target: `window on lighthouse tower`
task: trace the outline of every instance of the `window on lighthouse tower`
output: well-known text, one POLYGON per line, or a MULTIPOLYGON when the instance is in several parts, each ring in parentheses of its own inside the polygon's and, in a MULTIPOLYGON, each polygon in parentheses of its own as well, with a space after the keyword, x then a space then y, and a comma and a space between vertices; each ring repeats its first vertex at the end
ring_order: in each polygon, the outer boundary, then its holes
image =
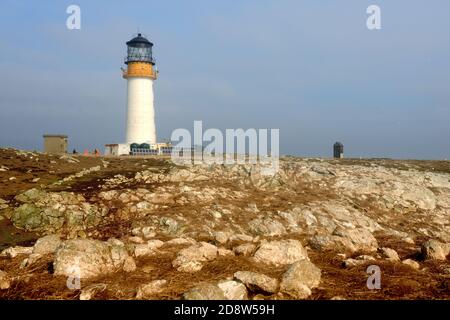
POLYGON ((128 47, 128 61, 135 61, 148 62, 152 61, 151 47, 144 48, 140 47, 128 47))

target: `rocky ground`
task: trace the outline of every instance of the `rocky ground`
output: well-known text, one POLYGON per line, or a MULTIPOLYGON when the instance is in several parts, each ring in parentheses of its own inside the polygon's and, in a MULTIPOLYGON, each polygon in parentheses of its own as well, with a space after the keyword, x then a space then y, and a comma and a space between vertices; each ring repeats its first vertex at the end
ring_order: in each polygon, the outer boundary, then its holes
POLYGON ((359 160, 306 159, 287 157, 281 159, 279 173, 269 176, 260 165, 206 166, 180 167, 163 158, 108 158, 66 155, 62 156, 0 148, 0 299, 450 299, 450 161, 399 161, 383 159, 359 160), (381 289, 367 289, 368 269, 373 264, 381 269, 381 289))

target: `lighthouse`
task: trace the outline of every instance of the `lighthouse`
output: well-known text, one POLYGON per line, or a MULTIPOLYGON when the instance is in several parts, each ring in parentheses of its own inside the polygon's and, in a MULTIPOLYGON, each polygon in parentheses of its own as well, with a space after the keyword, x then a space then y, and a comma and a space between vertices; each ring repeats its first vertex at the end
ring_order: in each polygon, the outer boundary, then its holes
POLYGON ((139 33, 138 35, 126 43, 127 47, 127 55, 125 59, 126 69, 123 69, 123 78, 127 80, 127 109, 126 144, 142 144, 144 143, 152 145, 156 144, 155 114, 154 105, 153 83, 157 78, 158 73, 155 64, 152 53, 153 44, 139 33))

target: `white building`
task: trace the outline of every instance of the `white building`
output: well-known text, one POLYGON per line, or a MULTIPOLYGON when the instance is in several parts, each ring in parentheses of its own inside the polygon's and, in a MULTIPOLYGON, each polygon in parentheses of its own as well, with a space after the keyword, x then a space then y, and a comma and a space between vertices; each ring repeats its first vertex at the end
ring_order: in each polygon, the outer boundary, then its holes
POLYGON ((127 56, 125 59, 126 69, 123 69, 123 78, 127 80, 127 115, 126 138, 125 143, 121 144, 109 144, 105 146, 105 155, 117 155, 130 154, 130 148, 131 144, 144 144, 154 145, 157 143, 155 123, 154 98, 153 89, 153 81, 157 79, 158 74, 152 54, 152 50, 153 44, 139 33, 136 37, 127 42, 127 56))

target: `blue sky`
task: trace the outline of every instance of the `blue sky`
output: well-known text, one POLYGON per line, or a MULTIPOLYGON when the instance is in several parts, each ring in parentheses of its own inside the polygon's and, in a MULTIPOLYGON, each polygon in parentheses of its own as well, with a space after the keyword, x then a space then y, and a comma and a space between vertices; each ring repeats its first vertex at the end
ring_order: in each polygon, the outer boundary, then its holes
POLYGON ((437 159, 450 158, 450 2, 442 0, 418 1, 313 0, 173 1, 31 1, 1 0, 0 5, 0 70, 0 146, 41 150, 43 133, 68 133, 71 149, 100 148, 106 143, 121 142, 125 139, 126 84, 120 73, 126 51, 125 43, 139 30, 153 42, 160 76, 155 85, 155 102, 158 139, 168 138, 175 128, 192 129, 194 120, 203 120, 203 128, 280 128, 280 153, 304 156, 330 156, 335 140, 344 142, 346 157, 379 157, 437 159), (370 31, 366 28, 366 8, 372 4, 380 5, 382 15, 382 30, 370 31), (81 30, 67 30, 66 25, 66 9, 71 3, 81 6, 81 30))

